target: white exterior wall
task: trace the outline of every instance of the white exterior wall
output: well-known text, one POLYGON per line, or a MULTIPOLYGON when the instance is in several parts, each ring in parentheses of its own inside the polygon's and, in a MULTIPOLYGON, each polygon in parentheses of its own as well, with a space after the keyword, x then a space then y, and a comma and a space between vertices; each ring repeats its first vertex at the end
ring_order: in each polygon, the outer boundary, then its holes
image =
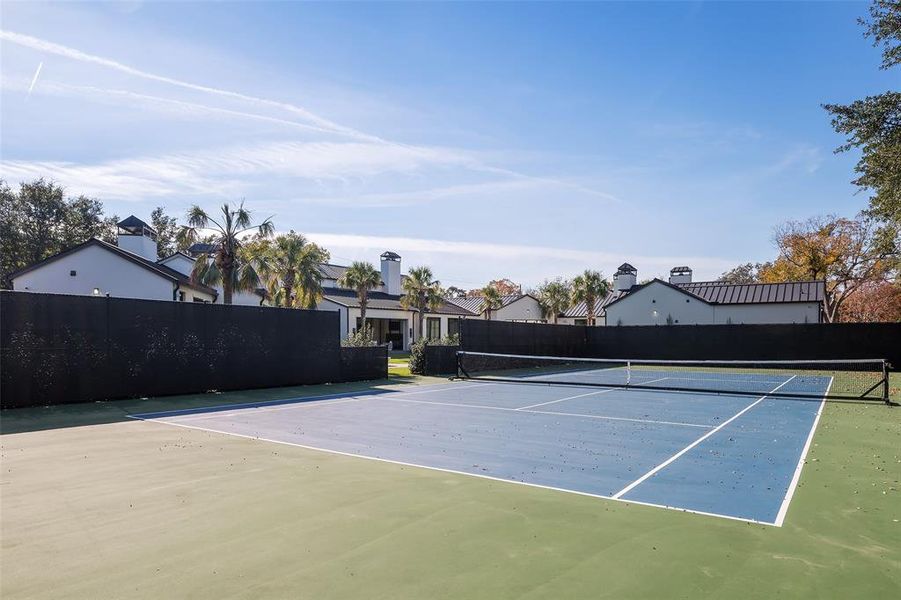
POLYGON ((438 318, 440 321, 440 335, 442 339, 449 335, 449 322, 460 320, 460 316, 453 315, 426 313, 426 319, 431 318, 438 318))
POLYGON ((715 323, 720 324, 730 323, 735 324, 799 323, 821 323, 820 303, 800 303, 755 304, 715 305, 715 323))
POLYGON ((627 325, 666 325, 668 316, 672 317, 674 324, 715 324, 714 306, 658 282, 652 283, 607 307, 606 312, 606 323, 613 326, 618 324, 627 325))
MULTIPOLYGON (((587 317, 559 317, 557 324, 564 325, 577 325, 576 320, 583 321, 587 321, 587 317)), ((606 325, 604 316, 597 315, 595 318, 595 326, 602 326, 606 325)), ((548 323, 552 323, 552 319, 548 319, 548 323)), ((584 323, 578 323, 581 325, 587 325, 584 323)))
MULTIPOLYGON (((261 297, 254 293, 248 292, 233 292, 232 305, 251 306, 261 306, 261 297)), ((219 305, 224 302, 223 297, 223 291, 221 286, 216 286, 218 293, 218 297, 216 301, 219 305)))
MULTIPOLYGON (((113 297, 172 301, 175 283, 151 272, 99 246, 89 245, 74 253, 64 256, 15 278, 13 282, 14 290, 77 295, 92 295, 93 288, 99 288, 102 295, 108 294, 113 297), (76 276, 69 276, 72 270, 76 271, 76 276)), ((191 299, 192 294, 200 296, 202 292, 185 289, 187 299, 191 299)))
POLYGON ((401 284, 401 262, 398 260, 391 260, 381 259, 380 271, 383 283, 383 288, 386 293, 397 295, 402 293, 401 284))
POLYGON ((672 315, 674 324, 726 324, 821 323, 820 304, 815 302, 805 303, 778 303, 711 305, 656 281, 610 306, 606 309, 606 322, 610 325, 617 325, 620 320, 622 325, 667 325, 667 315, 672 315), (657 315, 652 314, 656 309, 657 315))
POLYGON ((538 302, 530 296, 524 296, 516 300, 497 310, 491 310, 491 320, 504 321, 539 321, 543 319, 541 308, 538 302))
MULTIPOLYGON (((416 312, 367 308, 367 319, 387 319, 405 321, 402 326, 403 338, 403 349, 409 349, 410 343, 410 327, 418 329, 416 312)), ((360 316, 360 308, 346 307, 327 299, 323 299, 315 310, 330 310, 339 312, 340 324, 340 339, 346 339, 355 329, 357 320, 360 316)))
POLYGON ((190 276, 192 272, 195 261, 189 257, 179 254, 175 254, 158 262, 185 275, 190 276))
POLYGON ((331 311, 337 311, 339 314, 339 327, 340 339, 345 339, 347 336, 349 331, 348 326, 348 308, 333 302, 327 299, 323 299, 316 308, 316 310, 331 311))
POLYGON ((156 241, 149 237, 144 235, 132 235, 120 233, 117 238, 117 246, 122 249, 130 252, 148 260, 155 262, 158 260, 158 246, 156 241))

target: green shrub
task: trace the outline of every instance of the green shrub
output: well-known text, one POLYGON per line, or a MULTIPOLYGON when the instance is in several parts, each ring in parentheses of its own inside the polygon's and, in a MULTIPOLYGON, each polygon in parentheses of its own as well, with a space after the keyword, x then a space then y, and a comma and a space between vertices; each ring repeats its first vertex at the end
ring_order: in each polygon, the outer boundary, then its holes
POLYGON ((436 340, 427 340, 423 338, 415 342, 411 347, 411 352, 409 362, 410 372, 414 374, 424 374, 425 360, 424 355, 426 346, 459 346, 460 342, 459 335, 452 335, 436 340))
POLYGON ((369 347, 376 346, 377 342, 373 338, 373 334, 371 326, 367 324, 365 327, 361 328, 343 340, 342 341, 342 346, 347 347, 369 347))

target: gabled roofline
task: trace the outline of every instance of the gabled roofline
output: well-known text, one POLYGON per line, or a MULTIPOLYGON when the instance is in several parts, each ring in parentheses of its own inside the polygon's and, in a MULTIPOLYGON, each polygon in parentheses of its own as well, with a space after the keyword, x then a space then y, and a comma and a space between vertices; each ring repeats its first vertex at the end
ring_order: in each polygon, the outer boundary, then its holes
POLYGON ((665 281, 655 277, 655 278, 645 283, 635 286, 626 294, 612 301, 602 308, 606 311, 611 306, 627 298, 631 297, 636 293, 655 283, 659 283, 667 287, 675 290, 685 295, 695 299, 708 305, 712 305, 714 304, 697 295, 683 289, 677 285, 665 281))
POLYGON ((157 263, 162 264, 179 255, 193 262, 197 260, 197 259, 188 255, 181 251, 177 251, 169 255, 156 261, 157 263))
POLYGON ((218 293, 215 289, 191 282, 188 276, 185 281, 160 269, 157 264, 133 254, 116 246, 95 238, 91 238, 85 242, 69 248, 10 274, 8 278, 13 279, 70 255, 90 246, 96 246, 108 251, 167 280, 199 290, 218 298, 218 293))

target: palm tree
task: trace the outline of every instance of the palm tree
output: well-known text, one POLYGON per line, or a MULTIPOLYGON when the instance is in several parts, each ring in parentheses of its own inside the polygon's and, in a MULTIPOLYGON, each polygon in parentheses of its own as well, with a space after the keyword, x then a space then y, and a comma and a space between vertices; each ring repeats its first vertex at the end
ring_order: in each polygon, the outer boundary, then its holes
POLYGON ((486 320, 491 320, 491 311, 501 308, 503 304, 503 298, 497 287, 492 283, 482 289, 482 302, 480 306, 480 310, 484 311, 486 320))
POLYGON ((570 284, 560 279, 552 281, 547 281, 538 289, 538 300, 545 318, 551 316, 555 325, 558 320, 558 315, 566 311, 571 304, 570 298, 571 296, 570 284))
POLYGON ((192 281, 211 286, 222 285, 223 293, 223 304, 231 305, 234 291, 252 291, 260 286, 260 278, 255 268, 253 259, 246 252, 242 252, 243 244, 242 240, 248 232, 255 229, 259 238, 267 238, 272 235, 274 228, 270 218, 257 225, 252 225, 251 212, 243 207, 243 200, 237 209, 232 209, 227 202, 221 206, 221 217, 217 221, 196 204, 188 212, 189 227, 185 233, 188 240, 197 240, 200 230, 212 230, 212 244, 215 250, 200 255, 195 262, 191 276, 192 281))
POLYGON ((609 284, 598 271, 586 270, 584 273, 574 278, 572 284, 572 300, 573 304, 585 301, 587 310, 587 325, 595 325, 595 310, 598 299, 602 299, 609 292, 609 284))
POLYGON ((361 324, 359 330, 364 331, 366 327, 366 313, 368 302, 368 292, 378 287, 381 283, 381 275, 371 263, 360 261, 354 261, 345 271, 336 283, 342 287, 355 290, 357 294, 360 305, 361 317, 361 324))
POLYGON ((402 282, 402 287, 405 293, 400 302, 404 308, 418 310, 419 338, 424 337, 423 328, 426 311, 434 311, 441 305, 443 294, 439 281, 433 279, 431 268, 424 266, 411 268, 402 282))
POLYGON ((282 292, 273 299, 281 299, 282 305, 288 308, 315 308, 322 297, 322 274, 318 266, 329 259, 329 253, 292 230, 287 234, 281 235, 272 240, 258 246, 256 254, 260 268, 267 281, 267 288, 271 289, 280 286, 282 292))

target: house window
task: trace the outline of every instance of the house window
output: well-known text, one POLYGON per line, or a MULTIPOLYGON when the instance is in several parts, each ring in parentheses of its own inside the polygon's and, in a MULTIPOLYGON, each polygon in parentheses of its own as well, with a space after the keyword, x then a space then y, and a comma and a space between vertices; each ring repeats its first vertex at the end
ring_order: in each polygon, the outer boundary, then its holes
POLYGON ((440 328, 440 318, 430 317, 426 319, 426 335, 427 339, 431 340, 435 340, 440 339, 441 335, 440 328))
POLYGON ((578 325, 587 326, 588 322, 587 319, 575 319, 573 324, 578 325))
POLYGON ((453 318, 448 320, 448 336, 458 336, 460 333, 460 318, 453 318))
POLYGON ((75 277, 77 274, 76 270, 70 270, 70 275, 71 277, 75 277))

